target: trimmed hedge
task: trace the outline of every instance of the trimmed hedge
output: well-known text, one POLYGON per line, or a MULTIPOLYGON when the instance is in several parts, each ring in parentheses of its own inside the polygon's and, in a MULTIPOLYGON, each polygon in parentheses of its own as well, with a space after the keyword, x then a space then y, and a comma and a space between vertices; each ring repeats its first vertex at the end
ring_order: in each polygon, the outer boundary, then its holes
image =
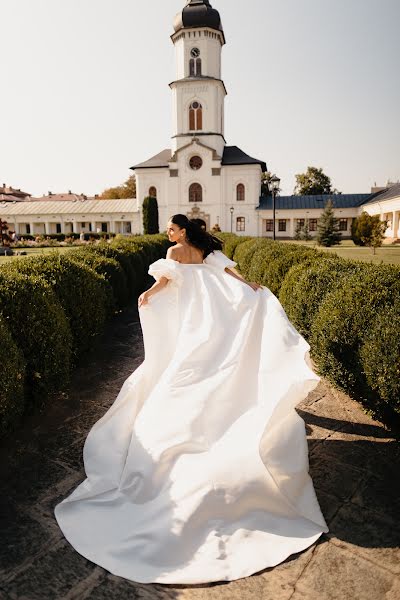
POLYGON ((88 266, 105 279, 107 283, 109 302, 107 313, 111 314, 127 305, 129 301, 130 295, 128 289, 127 277, 120 263, 115 258, 108 258, 104 255, 91 249, 82 248, 84 249, 72 250, 67 253, 68 258, 73 261, 88 266))
POLYGON ((400 413, 400 339, 399 335, 400 327, 400 300, 396 300, 395 305, 386 307, 385 311, 380 313, 374 318, 366 332, 359 350, 359 354, 366 381, 373 394, 370 400, 374 400, 375 394, 379 396, 380 412, 387 414, 387 408, 392 409, 400 413))
POLYGON ((105 278, 86 265, 71 260, 68 255, 54 251, 46 255, 21 258, 16 258, 2 267, 2 271, 24 273, 28 275, 39 275, 50 284, 57 296, 64 310, 70 325, 73 338, 73 344, 74 364, 92 345, 92 338, 101 333, 107 316, 107 309, 111 302, 110 293, 105 278))
POLYGON ((0 267, 0 362, 1 366, 0 389, 0 435, 15 426, 23 416, 44 403, 48 397, 65 389, 73 366, 77 364, 84 353, 90 350, 97 336, 102 332, 105 322, 116 310, 136 302, 137 297, 145 288, 149 278, 147 271, 150 263, 165 256, 167 248, 171 245, 166 235, 159 234, 151 236, 133 236, 129 238, 118 236, 110 243, 105 242, 71 250, 61 255, 57 250, 45 255, 16 258, 0 267))
MULTIPOLYGON (((381 403, 371 386, 371 378, 367 379, 363 364, 366 360, 365 351, 362 358, 360 351, 371 325, 378 316, 386 314, 400 296, 400 269, 393 265, 374 265, 360 263, 357 270, 340 281, 341 286, 326 294, 312 324, 310 344, 317 358, 320 373, 344 390, 366 403, 376 415, 381 417, 381 403)), ((369 369, 372 373, 372 363, 380 364, 375 350, 369 360, 369 369)), ((392 407, 393 412, 398 410, 398 403, 392 407)))
MULTIPOLYGON (((49 393, 63 388, 69 379, 72 341, 68 322, 61 305, 51 287, 43 278, 37 275, 27 275, 13 271, 0 268, 0 314, 7 324, 13 339, 23 356, 26 363, 26 376, 25 380, 26 398, 25 408, 29 409, 31 404, 40 406, 49 393)), ((4 385, 6 389, 9 383, 2 381, 2 393, 4 385)))
POLYGON ((24 391, 25 369, 25 361, 22 353, 14 341, 4 319, 0 316, 0 386, 1 390, 0 399, 0 435, 4 434, 10 426, 17 423, 24 410, 24 391))
POLYGON ((289 318, 301 334, 305 337, 309 337, 312 323, 326 294, 337 288, 343 278, 345 278, 357 270, 357 265, 352 262, 327 253, 321 253, 323 257, 315 256, 311 263, 308 259, 292 266, 288 271, 279 292, 279 298, 289 318))
POLYGON ((254 253, 250 267, 248 270, 248 276, 250 280, 254 280, 269 288, 277 296, 288 271, 294 264, 303 263, 309 264, 316 260, 325 260, 326 254, 294 244, 284 244, 272 241, 268 244, 265 244, 254 253))
POLYGON ((310 343, 312 356, 319 374, 327 377, 331 383, 361 401, 370 413, 392 427, 398 428, 400 424, 400 344, 398 335, 400 315, 400 268, 396 265, 377 265, 343 258, 299 245, 267 239, 239 239, 235 246, 234 257, 242 274, 246 279, 257 281, 278 295, 290 321, 310 343))

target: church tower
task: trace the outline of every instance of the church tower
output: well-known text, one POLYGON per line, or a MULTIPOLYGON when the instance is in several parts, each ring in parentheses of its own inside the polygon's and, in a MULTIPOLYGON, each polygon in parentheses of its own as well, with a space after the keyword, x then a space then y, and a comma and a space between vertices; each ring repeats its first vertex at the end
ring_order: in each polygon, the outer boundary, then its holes
POLYGON ((225 39, 220 16, 217 10, 213 9, 208 0, 188 0, 187 4, 177 15, 174 22, 174 33, 171 38, 175 48, 176 78, 170 85, 172 92, 173 120, 172 150, 175 151, 188 144, 195 137, 222 156, 225 144, 224 131, 224 102, 227 91, 221 77, 221 54, 225 39))
POLYGON ((259 227, 258 211, 261 187, 261 173, 267 170, 265 162, 252 157, 235 145, 227 145, 225 137, 224 105, 227 92, 222 77, 221 61, 222 49, 226 42, 219 12, 212 7, 209 0, 187 0, 185 5, 175 18, 171 37, 175 50, 175 78, 171 83, 173 124, 171 145, 149 159, 132 167, 136 176, 138 210, 140 213, 144 198, 150 196, 156 198, 159 212, 159 221, 162 228, 171 215, 178 213, 203 220, 208 231, 215 223, 219 225, 222 231, 232 231, 240 235, 253 235, 258 233, 259 227))

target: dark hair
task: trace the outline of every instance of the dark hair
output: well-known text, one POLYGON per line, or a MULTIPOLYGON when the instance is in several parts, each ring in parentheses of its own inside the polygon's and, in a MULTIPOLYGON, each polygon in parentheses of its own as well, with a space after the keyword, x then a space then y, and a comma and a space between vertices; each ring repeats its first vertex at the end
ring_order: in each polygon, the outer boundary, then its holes
POLYGON ((179 228, 185 228, 187 239, 192 245, 203 251, 203 256, 204 258, 214 250, 223 250, 224 241, 206 231, 197 223, 195 219, 189 219, 185 214, 176 214, 169 218, 172 223, 178 225, 179 228))

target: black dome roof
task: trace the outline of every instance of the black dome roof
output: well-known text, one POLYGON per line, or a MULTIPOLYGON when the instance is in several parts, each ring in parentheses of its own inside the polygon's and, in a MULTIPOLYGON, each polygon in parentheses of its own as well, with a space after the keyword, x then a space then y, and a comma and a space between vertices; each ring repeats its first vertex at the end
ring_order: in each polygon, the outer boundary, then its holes
POLYGON ((221 31, 223 31, 220 15, 216 9, 213 9, 208 0, 189 0, 181 12, 178 13, 174 21, 174 28, 175 32, 185 28, 207 27, 221 31))

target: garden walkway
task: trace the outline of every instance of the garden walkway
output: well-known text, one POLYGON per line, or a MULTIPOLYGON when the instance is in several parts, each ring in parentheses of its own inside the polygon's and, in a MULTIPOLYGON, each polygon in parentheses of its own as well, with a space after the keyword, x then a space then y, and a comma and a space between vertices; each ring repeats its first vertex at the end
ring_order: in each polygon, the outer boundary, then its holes
POLYGON ((110 325, 86 365, 75 372, 70 392, 28 421, 22 430, 4 440, 0 449, 1 479, 0 532, 0 598, 6 600, 151 600, 171 598, 181 600, 392 600, 400 599, 400 500, 398 492, 400 447, 381 424, 366 416, 358 404, 334 390, 323 381, 298 408, 307 425, 310 459, 310 471, 323 512, 330 528, 313 546, 276 567, 237 581, 193 586, 138 584, 114 576, 77 553, 64 538, 53 516, 53 507, 84 479, 82 448, 88 431, 112 404, 124 380, 143 361, 143 346, 137 308, 117 317, 110 325))

